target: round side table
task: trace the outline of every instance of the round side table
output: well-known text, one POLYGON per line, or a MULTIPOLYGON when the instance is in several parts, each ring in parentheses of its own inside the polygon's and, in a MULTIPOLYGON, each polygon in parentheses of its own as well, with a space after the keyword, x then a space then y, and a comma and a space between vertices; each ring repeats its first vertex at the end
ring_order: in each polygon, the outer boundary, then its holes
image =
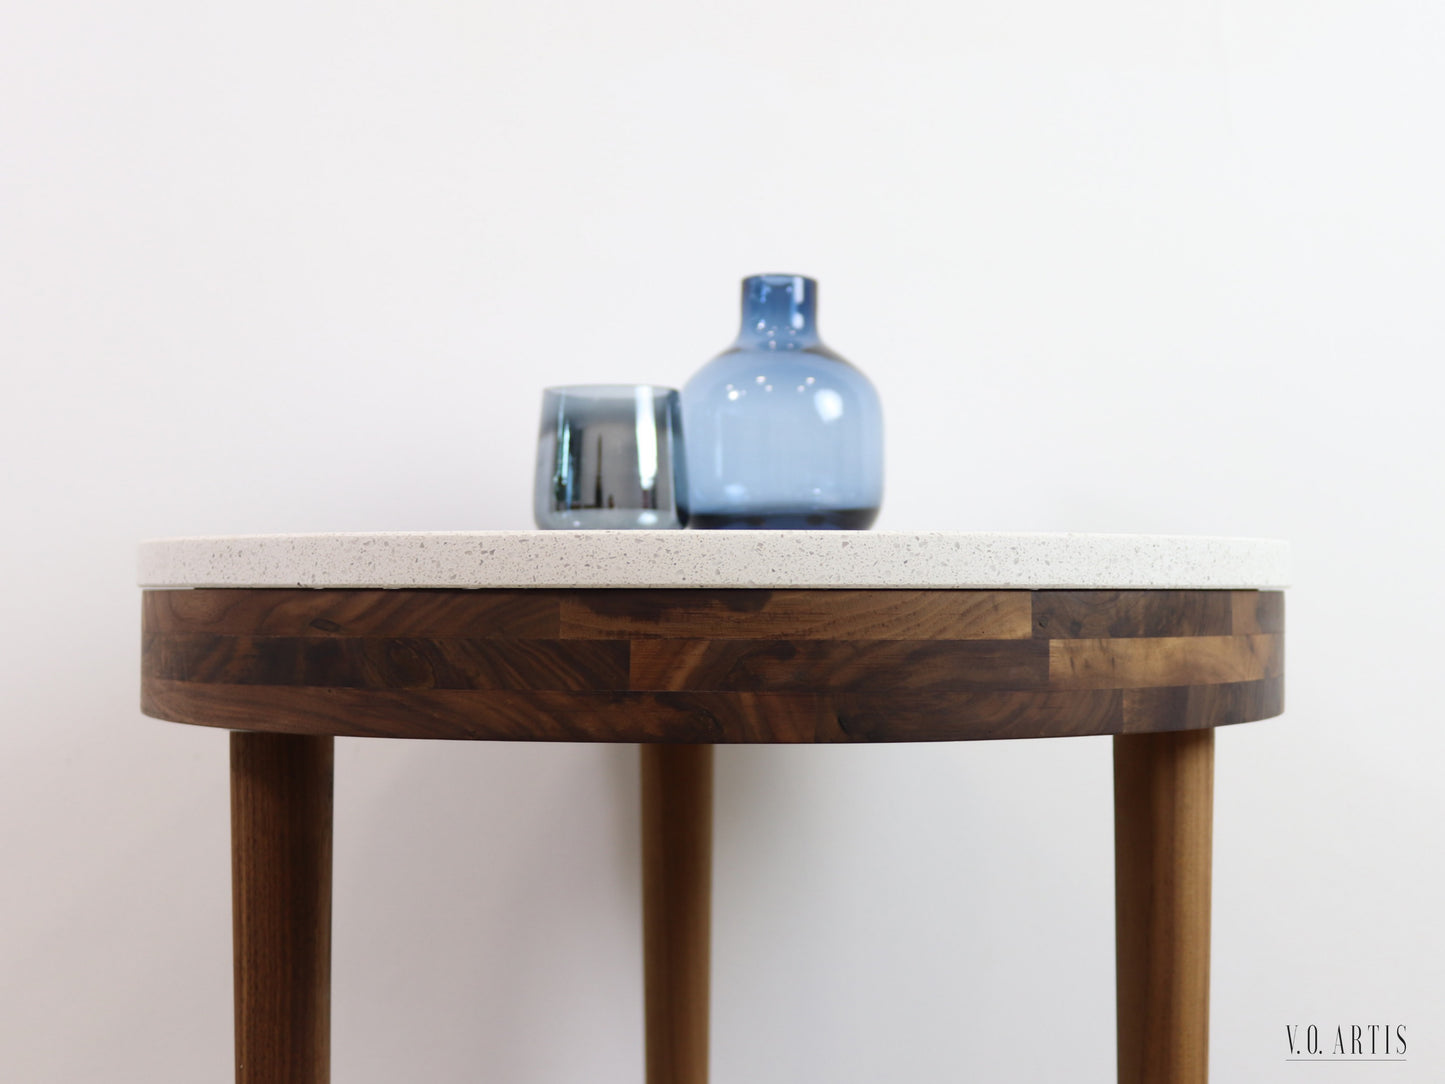
POLYGON ((160 719, 230 729, 237 1081, 328 1081, 333 737, 632 742, 641 743, 647 1082, 701 1084, 707 1080, 712 778, 712 746, 721 743, 911 742, 1114 735, 1118 1078, 1122 1084, 1207 1080, 1213 729, 1283 712, 1283 595, 1289 547, 1272 541, 1151 536, 678 531, 674 532, 507 532, 266 536, 164 540, 141 546, 143 601, 142 711, 160 719))

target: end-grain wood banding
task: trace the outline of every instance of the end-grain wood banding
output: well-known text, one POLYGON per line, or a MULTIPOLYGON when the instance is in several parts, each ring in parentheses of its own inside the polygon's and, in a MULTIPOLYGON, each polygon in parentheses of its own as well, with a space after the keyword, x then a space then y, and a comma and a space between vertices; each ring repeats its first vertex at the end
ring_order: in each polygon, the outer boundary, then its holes
POLYGON ((146 591, 143 606, 142 707, 150 715, 180 722, 283 733, 467 739, 678 742, 852 742, 962 740, 1201 729, 1278 715, 1283 705, 1283 605, 1279 591, 406 590, 207 589, 146 591))

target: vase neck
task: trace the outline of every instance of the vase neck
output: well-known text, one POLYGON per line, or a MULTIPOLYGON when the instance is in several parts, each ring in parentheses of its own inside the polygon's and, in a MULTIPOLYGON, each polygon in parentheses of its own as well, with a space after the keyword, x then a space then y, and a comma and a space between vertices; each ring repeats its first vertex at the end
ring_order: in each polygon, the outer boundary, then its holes
POLYGON ((797 349, 819 343, 816 313, 817 287, 815 280, 801 276, 774 274, 747 277, 742 283, 742 320, 737 345, 778 349, 797 349))

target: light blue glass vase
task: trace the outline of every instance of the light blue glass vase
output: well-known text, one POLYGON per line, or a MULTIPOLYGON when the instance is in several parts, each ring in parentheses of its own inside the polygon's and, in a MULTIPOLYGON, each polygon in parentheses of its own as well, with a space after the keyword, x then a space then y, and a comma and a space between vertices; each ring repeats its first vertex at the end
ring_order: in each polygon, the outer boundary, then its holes
POLYGON ((875 521, 882 499, 882 415, 876 392, 863 373, 822 343, 816 327, 817 286, 813 279, 792 275, 757 275, 742 281, 742 325, 734 345, 703 367, 682 390, 683 431, 689 465, 688 488, 692 527, 733 529, 865 529, 875 521))

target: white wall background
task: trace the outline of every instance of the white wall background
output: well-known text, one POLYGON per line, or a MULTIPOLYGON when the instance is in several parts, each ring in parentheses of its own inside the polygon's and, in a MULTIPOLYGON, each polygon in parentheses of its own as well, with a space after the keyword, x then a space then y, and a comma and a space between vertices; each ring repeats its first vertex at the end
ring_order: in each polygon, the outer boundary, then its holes
MULTIPOLYGON (((965 3, 293 3, 9 2, 0 7, 0 390, 5 595, 0 630, 0 1080, 192 1083, 229 1077, 230 986, 225 735, 140 717, 134 542, 168 534, 359 529, 525 528, 539 387, 615 379, 679 384, 734 333, 737 278, 764 269, 818 276, 825 338, 874 377, 890 423, 885 527, 1193 532, 1290 537, 1296 545, 1287 716, 1219 736, 1212 1059, 1218 1081, 1443 1079, 1445 1035, 1439 632, 1445 260, 1445 13, 1431 2, 969 0, 965 3), (1312 1067, 1284 1064, 1286 1024, 1406 1024, 1407 1064, 1312 1067)), ((1075 741, 882 748, 729 748, 719 753, 713 1063, 717 1082, 1109 1081, 1113 1072, 1109 741, 1075 741)), ((641 1073, 640 942, 634 749, 345 741, 338 743, 334 1056, 337 1081, 635 1082, 641 1073)))

